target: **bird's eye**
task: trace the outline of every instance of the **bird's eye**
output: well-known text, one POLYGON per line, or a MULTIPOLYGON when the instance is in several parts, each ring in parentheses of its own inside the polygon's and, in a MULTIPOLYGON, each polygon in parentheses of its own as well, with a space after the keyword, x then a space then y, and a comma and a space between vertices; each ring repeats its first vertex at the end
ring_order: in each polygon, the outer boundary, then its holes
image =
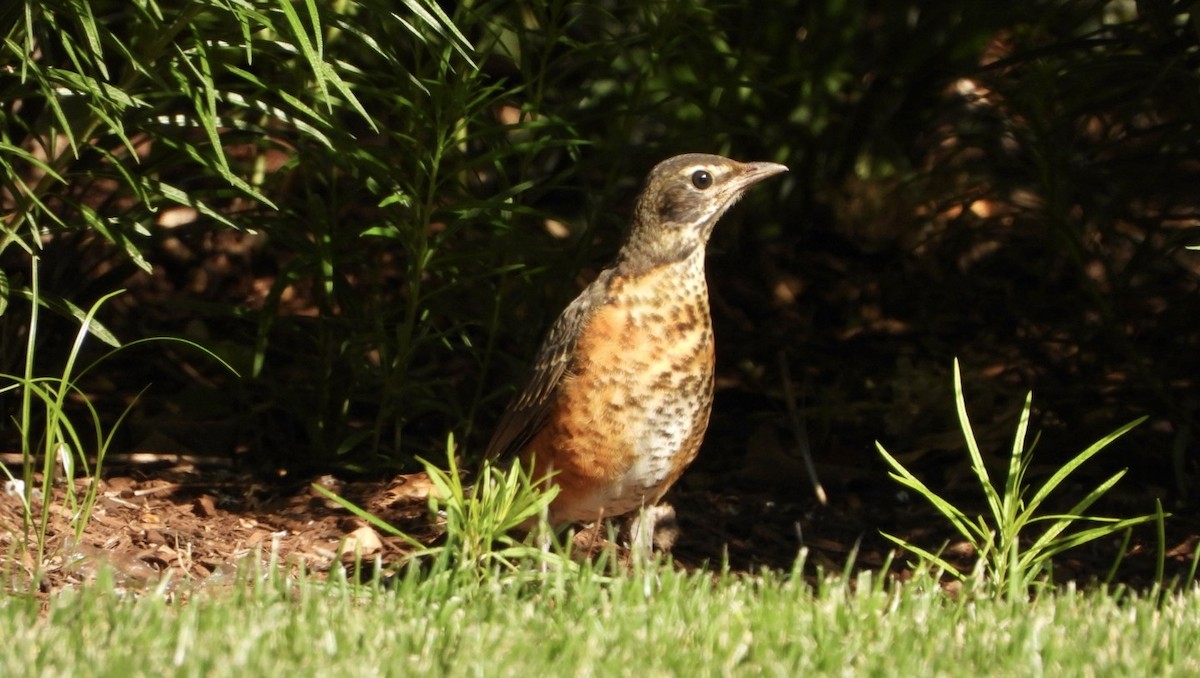
POLYGON ((693 173, 691 178, 693 184, 697 189, 704 190, 711 186, 713 181, 712 176, 708 171, 702 170, 698 170, 693 173))

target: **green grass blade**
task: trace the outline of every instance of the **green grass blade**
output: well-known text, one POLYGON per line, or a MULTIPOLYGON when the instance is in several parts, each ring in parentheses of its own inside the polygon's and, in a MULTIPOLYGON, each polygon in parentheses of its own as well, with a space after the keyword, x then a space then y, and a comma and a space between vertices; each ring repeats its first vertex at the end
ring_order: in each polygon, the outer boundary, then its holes
MULTIPOLYGON (((419 0, 402 0, 403 4, 431 28, 437 32, 443 34, 449 33, 453 47, 473 69, 478 67, 471 59, 468 53, 472 48, 470 43, 453 22, 444 12, 436 2, 423 3, 419 0)), ((397 15, 397 19, 403 20, 397 15)))
POLYGON ((979 532, 975 525, 959 509, 943 499, 913 475, 897 460, 888 453, 880 443, 876 442, 877 449, 894 471, 890 475, 902 484, 910 488, 933 505, 936 509, 950 520, 957 531, 974 544, 978 545, 980 541, 985 540, 988 534, 979 532))
POLYGON ((1026 511, 1033 511, 1041 504, 1052 491, 1084 463, 1115 440, 1144 421, 1148 418, 1143 416, 1126 424, 1097 441, 1057 470, 1028 501, 1026 511))
POLYGON ((1026 557, 1033 559, 1045 560, 1065 551, 1100 538, 1112 535, 1127 528, 1148 523, 1156 519, 1152 514, 1128 519, 1104 519, 1115 521, 1107 524, 1074 532, 1046 544, 1035 553, 1032 548, 1026 551, 1026 557))
POLYGON ((1105 586, 1111 586, 1116 577, 1119 568, 1128 552, 1129 545, 1132 539, 1132 529, 1125 529, 1121 544, 1118 548, 1112 565, 1109 569, 1104 579, 1102 580, 1105 586))
POLYGON ((73 5, 80 10, 74 15, 83 29, 89 51, 89 60, 106 79, 110 77, 107 68, 101 44, 100 34, 92 10, 90 2, 80 2, 73 5))
POLYGON ((1155 512, 1153 515, 1155 525, 1158 548, 1157 550, 1155 582, 1160 585, 1164 585, 1165 562, 1167 546, 1166 542, 1165 523, 1166 514, 1163 511, 1161 499, 1155 498, 1155 512))
POLYGON ((960 425, 969 454, 972 469, 978 478, 992 514, 997 521, 1001 521, 1004 514, 1000 497, 992 483, 981 453, 968 416, 962 384, 960 364, 956 357, 954 363, 954 388, 957 413, 960 425))
POLYGON ((1027 396, 1020 416, 1009 460, 1009 466, 1005 481, 1005 488, 1002 500, 1002 514, 998 518, 998 524, 1005 526, 1013 526, 1020 511, 1023 488, 1024 470, 1027 465, 1026 461, 1025 444, 1028 429, 1033 395, 1031 391, 1027 396))
POLYGON ((1191 563, 1186 581, 1193 586, 1196 581, 1197 572, 1200 567, 1200 542, 1198 542, 1195 547, 1191 563))
POLYGON ((1075 504, 1065 514, 1057 515, 1050 515, 1033 518, 1032 512, 1027 510, 1024 515, 1025 522, 1037 522, 1052 521, 1052 525, 1035 541, 1029 550, 1037 550, 1043 548, 1071 525, 1075 520, 1088 519, 1084 514, 1087 509, 1117 483, 1127 472, 1123 469, 1103 482, 1075 504))
POLYGON ((300 51, 314 76, 321 100, 325 102, 327 109, 333 112, 334 104, 330 97, 329 88, 331 86, 338 91, 347 103, 357 112, 373 131, 379 131, 375 121, 334 68, 324 59, 319 12, 313 0, 305 0, 305 7, 313 32, 311 37, 291 0, 279 0, 279 4, 300 51))
POLYGON ((339 506, 384 532, 401 539, 414 548, 425 551, 426 546, 398 528, 363 509, 318 483, 310 483, 311 488, 315 490, 327 499, 339 505, 339 506))
POLYGON ((38 295, 36 289, 29 288, 16 291, 19 296, 32 302, 36 300, 38 305, 49 309, 65 317, 71 317, 83 324, 91 335, 111 346, 118 347, 122 345, 115 335, 96 319, 68 300, 64 299, 53 299, 38 295))
POLYGON ((917 554, 925 562, 931 563, 960 580, 965 579, 966 574, 960 571, 953 565, 939 556, 930 551, 914 545, 900 538, 885 532, 880 531, 880 535, 905 549, 917 554))
MULTIPOLYGON (((322 58, 318 53, 294 6, 293 0, 279 0, 277 4, 282 11, 286 21, 296 42, 296 46, 316 78, 316 84, 320 92, 321 98, 331 110, 333 110, 328 100, 328 92, 325 80, 323 77, 322 58)), ((315 32, 319 41, 320 32, 319 28, 315 32)), ((313 8, 310 3, 308 6, 311 12, 313 8)))

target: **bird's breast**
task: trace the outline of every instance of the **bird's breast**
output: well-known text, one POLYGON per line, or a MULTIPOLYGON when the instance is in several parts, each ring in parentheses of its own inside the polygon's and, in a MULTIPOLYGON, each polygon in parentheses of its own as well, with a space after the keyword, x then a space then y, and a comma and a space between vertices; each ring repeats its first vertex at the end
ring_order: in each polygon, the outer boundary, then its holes
POLYGON ((628 277, 613 276, 604 303, 592 313, 579 334, 570 367, 560 388, 550 423, 530 448, 537 459, 552 459, 561 493, 555 508, 559 521, 592 520, 597 514, 618 515, 655 502, 695 456, 707 426, 713 391, 713 338, 702 260, 698 266, 668 265, 628 277))

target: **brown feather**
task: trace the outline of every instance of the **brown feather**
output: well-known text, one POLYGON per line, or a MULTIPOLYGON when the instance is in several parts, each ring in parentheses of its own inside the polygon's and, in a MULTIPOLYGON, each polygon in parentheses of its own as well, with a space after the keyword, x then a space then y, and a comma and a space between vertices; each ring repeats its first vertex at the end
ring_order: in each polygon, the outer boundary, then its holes
POLYGON ((560 315, 547 334, 535 358, 533 372, 523 390, 514 398, 499 422, 487 448, 486 457, 490 459, 506 459, 514 457, 543 427, 561 381, 569 369, 579 334, 588 319, 603 303, 608 294, 607 287, 614 272, 610 269, 601 273, 560 315))

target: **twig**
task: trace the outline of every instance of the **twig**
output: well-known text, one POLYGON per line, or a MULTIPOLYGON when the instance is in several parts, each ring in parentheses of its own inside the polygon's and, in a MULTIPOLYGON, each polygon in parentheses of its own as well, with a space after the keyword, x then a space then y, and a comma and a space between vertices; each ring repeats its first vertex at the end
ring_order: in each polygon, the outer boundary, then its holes
POLYGON ((811 454, 809 438, 806 423, 797 406, 792 388, 789 367, 784 350, 780 350, 778 354, 784 397, 790 423, 816 498, 821 505, 828 505, 827 495, 818 477, 811 454))

